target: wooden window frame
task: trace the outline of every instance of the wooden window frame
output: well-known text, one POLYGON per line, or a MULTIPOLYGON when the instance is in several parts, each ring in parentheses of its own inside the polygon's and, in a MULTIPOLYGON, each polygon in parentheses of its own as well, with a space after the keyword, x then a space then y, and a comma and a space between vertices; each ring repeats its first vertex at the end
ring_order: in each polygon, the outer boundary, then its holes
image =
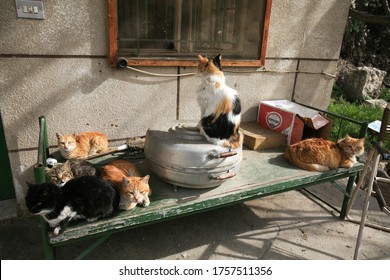
MULTIPOLYGON (((272 0, 266 0, 264 24, 262 32, 263 33, 259 58, 258 60, 223 60, 222 65, 225 67, 259 67, 264 66, 265 63, 266 51, 270 19, 272 0)), ((117 39, 118 35, 117 16, 117 0, 107 0, 108 24, 109 59, 110 65, 112 66, 116 66, 118 57, 118 44, 117 39)), ((188 60, 172 59, 144 59, 146 58, 139 59, 132 57, 126 57, 129 66, 154 66, 158 67, 163 66, 184 66, 196 66, 196 58, 192 61, 188 60)))

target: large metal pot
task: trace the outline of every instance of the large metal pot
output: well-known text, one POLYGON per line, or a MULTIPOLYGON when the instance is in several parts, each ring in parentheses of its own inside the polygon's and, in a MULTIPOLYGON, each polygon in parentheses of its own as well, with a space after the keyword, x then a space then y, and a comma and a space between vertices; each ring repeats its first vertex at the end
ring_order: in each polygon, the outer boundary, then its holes
POLYGON ((235 176, 237 170, 242 159, 242 147, 231 151, 227 148, 208 143, 197 127, 197 121, 166 121, 160 122, 147 130, 145 142, 145 154, 148 166, 151 170, 163 180, 174 185, 191 188, 206 188, 218 186, 230 178, 235 176))

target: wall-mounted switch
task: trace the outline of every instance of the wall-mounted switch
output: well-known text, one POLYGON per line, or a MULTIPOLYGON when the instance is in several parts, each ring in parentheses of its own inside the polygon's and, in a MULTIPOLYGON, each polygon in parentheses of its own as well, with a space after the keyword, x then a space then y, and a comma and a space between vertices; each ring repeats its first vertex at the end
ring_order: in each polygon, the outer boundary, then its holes
POLYGON ((16 4, 17 16, 20 18, 41 19, 44 19, 44 8, 43 1, 22 0, 15 0, 16 4))

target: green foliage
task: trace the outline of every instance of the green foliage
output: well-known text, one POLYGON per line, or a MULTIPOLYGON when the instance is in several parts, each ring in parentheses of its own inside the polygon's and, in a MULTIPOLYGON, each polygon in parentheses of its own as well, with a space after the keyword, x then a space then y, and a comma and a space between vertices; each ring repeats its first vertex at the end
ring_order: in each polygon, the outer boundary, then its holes
MULTIPOLYGON (((390 67, 390 26, 365 22, 349 16, 344 36, 341 52, 341 57, 357 65, 363 65, 376 67, 385 71, 389 71, 390 67)), ((381 0, 353 0, 351 7, 352 9, 372 15, 382 16, 386 15, 388 8, 384 6, 384 2, 381 0)))
MULTIPOLYGON (((390 15, 389 0, 351 0, 351 9, 370 16, 370 18, 358 16, 354 13, 350 13, 344 35, 340 57, 358 66, 371 66, 388 72, 387 78, 389 77, 390 65, 390 25, 380 20, 390 15), (377 21, 373 21, 371 16, 376 16, 377 21)), ((350 118, 354 120, 370 123, 376 120, 381 120, 383 115, 383 108, 366 105, 363 101, 349 102, 342 98, 344 96, 342 89, 335 85, 333 89, 331 103, 328 109, 330 112, 350 118)), ((334 126, 331 137, 333 142, 347 134, 353 137, 357 137, 359 133, 359 126, 351 124, 350 122, 341 123, 336 117, 334 121, 334 126)), ((383 99, 390 103, 390 96, 389 79, 385 78, 379 98, 383 99)), ((375 140, 375 136, 367 132, 366 139, 366 148, 370 147, 370 141, 375 140)), ((390 147, 389 143, 384 143, 385 147, 390 147)))
POLYGON ((385 100, 385 101, 390 102, 390 88, 383 87, 381 91, 380 97, 385 100))
POLYGON ((332 99, 329 107, 329 111, 336 114, 342 115, 355 120, 369 123, 375 120, 381 120, 383 113, 383 109, 379 106, 374 107, 370 105, 366 105, 365 103, 353 103, 347 101, 341 97, 337 99, 332 99))
MULTIPOLYGON (((329 112, 345 117, 358 121, 370 123, 376 120, 381 120, 382 118, 384 109, 378 106, 374 107, 361 102, 350 102, 346 100, 342 97, 342 90, 336 85, 333 89, 332 95, 331 102, 328 109, 329 112)), ((333 142, 343 137, 347 134, 353 137, 359 137, 360 130, 360 126, 356 124, 346 121, 341 121, 341 119, 333 117, 330 114, 329 118, 334 122, 332 132, 330 138, 333 142)), ((375 140, 373 136, 369 134, 366 134, 366 148, 369 149, 371 140, 375 140)))

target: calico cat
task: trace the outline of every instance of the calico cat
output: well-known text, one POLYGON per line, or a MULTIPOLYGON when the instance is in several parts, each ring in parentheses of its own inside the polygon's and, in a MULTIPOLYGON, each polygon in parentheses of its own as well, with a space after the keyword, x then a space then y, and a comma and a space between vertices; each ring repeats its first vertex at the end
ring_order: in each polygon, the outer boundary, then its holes
POLYGON ((147 207, 150 203, 149 197, 151 194, 151 189, 149 185, 149 175, 142 177, 139 171, 136 166, 129 162, 125 160, 118 159, 108 164, 103 166, 100 171, 100 177, 104 179, 113 183, 120 195, 119 209, 128 210, 133 209, 138 204, 147 207))
POLYGON ((56 136, 58 141, 58 146, 62 156, 67 159, 84 158, 88 156, 103 152, 108 149, 108 137, 104 133, 98 132, 83 132, 85 133, 62 135, 56 132, 56 136))
POLYGON ((226 85, 225 78, 221 68, 221 56, 219 53, 215 58, 209 59, 199 55, 198 58, 198 69, 202 75, 202 83, 197 92, 197 101, 201 110, 201 119, 199 123, 199 127, 201 132, 206 138, 208 142, 218 145, 230 148, 237 148, 241 146, 243 141, 243 135, 239 132, 239 128, 241 119, 241 103, 236 90, 226 85))
POLYGON ((355 162, 356 164, 356 156, 360 155, 364 153, 364 138, 359 139, 350 137, 348 134, 343 139, 341 139, 336 143, 326 140, 318 138, 310 138, 291 145, 287 148, 284 155, 292 164, 302 169, 313 171, 325 171, 337 168, 351 168, 355 162))
POLYGON ((45 219, 56 235, 64 231, 71 220, 83 218, 90 222, 102 218, 107 217, 113 214, 117 208, 119 203, 119 197, 114 187, 111 183, 94 176, 83 176, 78 178, 70 180, 62 188, 52 183, 33 184, 27 182, 28 186, 28 190, 25 199, 29 211, 33 214, 40 215, 45 219))
POLYGON ((96 168, 90 163, 84 160, 78 159, 68 160, 64 163, 58 163, 51 168, 45 167, 44 172, 45 170, 46 177, 48 181, 60 187, 64 186, 66 182, 74 178, 87 175, 92 176, 96 176, 96 168))

